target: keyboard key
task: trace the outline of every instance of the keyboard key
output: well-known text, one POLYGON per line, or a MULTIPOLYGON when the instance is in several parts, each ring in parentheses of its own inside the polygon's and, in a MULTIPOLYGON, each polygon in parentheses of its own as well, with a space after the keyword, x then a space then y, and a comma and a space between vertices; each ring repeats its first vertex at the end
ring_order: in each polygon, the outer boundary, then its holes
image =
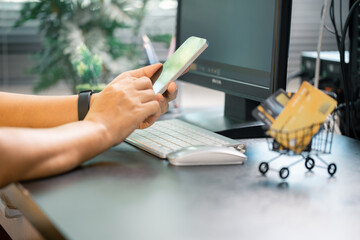
POLYGON ((167 120, 155 122, 152 126, 146 129, 139 130, 135 130, 125 141, 150 153, 161 158, 166 158, 167 154, 173 151, 186 147, 200 145, 221 146, 236 145, 238 142, 207 130, 200 128, 177 119, 173 119, 171 120, 167 120))

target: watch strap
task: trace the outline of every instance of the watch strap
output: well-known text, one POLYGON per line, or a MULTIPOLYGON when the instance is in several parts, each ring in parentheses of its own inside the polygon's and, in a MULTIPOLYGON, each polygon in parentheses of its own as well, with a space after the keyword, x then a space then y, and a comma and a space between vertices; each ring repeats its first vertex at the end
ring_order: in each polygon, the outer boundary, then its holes
POLYGON ((92 90, 84 90, 86 91, 81 91, 78 96, 78 117, 79 121, 83 120, 88 112, 90 104, 90 98, 93 92, 92 90))

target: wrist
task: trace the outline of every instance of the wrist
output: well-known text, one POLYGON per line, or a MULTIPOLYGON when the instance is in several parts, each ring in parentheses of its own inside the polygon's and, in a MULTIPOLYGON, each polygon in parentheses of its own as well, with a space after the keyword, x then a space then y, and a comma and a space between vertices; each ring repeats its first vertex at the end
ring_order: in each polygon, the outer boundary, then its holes
POLYGON ((112 133, 107 126, 100 121, 96 117, 90 116, 91 117, 87 117, 82 121, 85 122, 90 127, 88 128, 94 130, 95 135, 97 139, 101 141, 98 143, 105 144, 105 147, 108 148, 114 145, 114 138, 112 134, 112 133))
POLYGON ((98 94, 99 93, 93 93, 90 98, 89 108, 90 110, 92 106, 98 94))

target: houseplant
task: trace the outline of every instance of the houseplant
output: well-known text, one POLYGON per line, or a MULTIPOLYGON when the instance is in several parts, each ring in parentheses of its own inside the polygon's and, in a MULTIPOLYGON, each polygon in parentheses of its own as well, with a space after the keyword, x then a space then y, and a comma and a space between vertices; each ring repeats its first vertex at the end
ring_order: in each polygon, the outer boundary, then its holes
POLYGON ((99 83, 105 83, 114 75, 118 73, 138 66, 141 52, 140 47, 137 43, 138 39, 138 32, 145 13, 145 7, 148 0, 42 0, 35 2, 28 2, 24 4, 19 18, 14 27, 20 26, 30 20, 37 20, 39 23, 39 31, 43 38, 43 48, 39 53, 35 54, 36 67, 32 70, 40 76, 34 87, 34 91, 38 92, 52 86, 60 81, 65 81, 75 94, 76 86, 87 83, 91 84, 93 83, 84 81, 84 77, 79 75, 79 71, 74 66, 74 59, 77 59, 79 54, 78 50, 81 45, 90 52, 87 53, 100 57, 101 63, 101 73, 96 80, 99 83), (122 39, 125 34, 127 41, 122 39))

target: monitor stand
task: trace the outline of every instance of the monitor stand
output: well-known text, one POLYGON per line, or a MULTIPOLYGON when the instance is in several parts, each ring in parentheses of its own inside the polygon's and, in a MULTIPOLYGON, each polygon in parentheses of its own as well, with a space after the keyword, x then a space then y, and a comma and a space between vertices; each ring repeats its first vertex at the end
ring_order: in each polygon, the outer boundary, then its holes
POLYGON ((209 130, 234 139, 249 138, 256 138, 265 137, 265 132, 263 128, 263 124, 252 117, 251 112, 260 103, 258 102, 239 97, 226 94, 225 97, 225 107, 209 108, 198 110, 200 109, 195 109, 183 112, 178 118, 195 125, 209 130))

